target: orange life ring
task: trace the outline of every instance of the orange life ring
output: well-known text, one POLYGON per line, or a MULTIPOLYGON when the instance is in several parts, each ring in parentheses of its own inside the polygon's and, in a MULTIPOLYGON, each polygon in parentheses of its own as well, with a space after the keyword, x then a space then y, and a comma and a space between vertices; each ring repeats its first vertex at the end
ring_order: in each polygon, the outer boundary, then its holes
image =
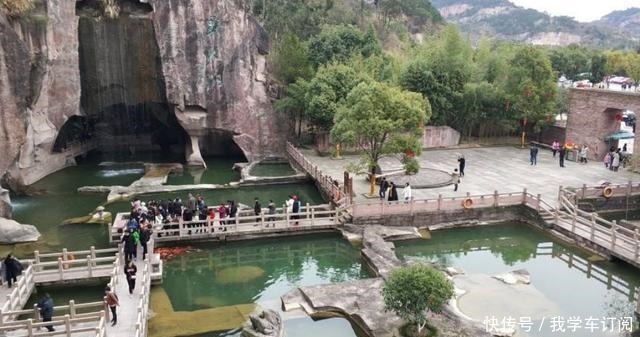
POLYGON ((472 208, 473 204, 473 200, 469 198, 467 198, 462 201, 462 205, 465 209, 469 209, 472 208))
POLYGON ((70 261, 74 261, 75 260, 75 256, 71 253, 67 253, 67 258, 62 260, 67 261, 69 261, 70 262, 64 262, 63 264, 63 268, 65 269, 69 269, 71 267, 71 263, 70 261))
POLYGON ((605 198, 609 198, 613 196, 614 192, 612 187, 608 186, 603 189, 603 195, 605 198))

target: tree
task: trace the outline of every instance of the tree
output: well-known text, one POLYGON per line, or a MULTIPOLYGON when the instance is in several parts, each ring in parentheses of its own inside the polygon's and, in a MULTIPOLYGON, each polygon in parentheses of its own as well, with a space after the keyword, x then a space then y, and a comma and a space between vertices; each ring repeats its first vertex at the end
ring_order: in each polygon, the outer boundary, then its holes
POLYGON ((590 69, 591 76, 590 81, 595 84, 602 82, 604 78, 607 74, 606 73, 606 65, 607 61, 606 56, 598 52, 592 56, 591 60, 590 69))
POLYGON ((308 80, 313 75, 309 60, 308 52, 305 45, 300 40, 297 36, 290 34, 286 34, 278 43, 274 53, 273 62, 274 73, 277 79, 282 83, 287 85, 295 81, 299 78, 308 80))
POLYGON ((310 122, 323 130, 330 131, 333 125, 335 115, 339 107, 347 97, 350 91, 365 79, 352 68, 343 64, 334 63, 321 67, 309 83, 306 89, 305 99, 306 105, 306 114, 310 122))
POLYGON ((462 38, 455 26, 447 26, 441 33, 426 43, 421 49, 415 61, 408 66, 401 78, 401 84, 405 89, 423 94, 424 97, 429 99, 434 112, 433 123, 437 125, 450 125, 457 112, 455 108, 459 101, 466 83, 472 78, 472 58, 473 52, 468 41, 462 38))
POLYGON ((391 272, 383 287, 382 294, 385 305, 385 310, 391 311, 409 323, 417 326, 418 335, 427 324, 426 315, 428 311, 439 312, 449 299, 453 297, 454 293, 454 288, 450 281, 445 277, 443 273, 430 267, 419 265, 413 265, 413 266, 397 269, 391 272))
POLYGON ((372 173, 370 194, 374 194, 375 184, 375 169, 380 158, 385 155, 398 153, 410 150, 419 154, 421 149, 418 139, 422 131, 421 127, 432 114, 428 102, 418 94, 402 90, 383 83, 370 81, 361 83, 348 94, 345 104, 341 106, 335 117, 335 124, 331 131, 331 136, 334 142, 360 147, 372 173))
POLYGON ((339 25, 337 26, 324 26, 321 32, 317 35, 309 39, 308 44, 309 53, 311 62, 315 67, 335 61, 340 62, 345 62, 355 54, 360 54, 366 57, 382 51, 372 29, 365 35, 356 27, 348 25, 339 25))
POLYGON ((505 90, 510 101, 510 110, 515 113, 515 116, 523 121, 522 146, 524 146, 525 136, 524 130, 528 124, 532 125, 535 131, 540 131, 544 123, 552 118, 555 108, 557 89, 555 76, 548 59, 544 53, 538 48, 531 46, 523 46, 516 53, 511 61, 511 70, 508 77, 505 90))
POLYGON ((301 136, 302 121, 307 107, 306 95, 309 87, 309 83, 300 77, 296 82, 290 84, 285 90, 285 96, 276 102, 275 106, 277 110, 285 113, 292 117, 288 120, 293 122, 294 131, 296 128, 298 140, 301 136))

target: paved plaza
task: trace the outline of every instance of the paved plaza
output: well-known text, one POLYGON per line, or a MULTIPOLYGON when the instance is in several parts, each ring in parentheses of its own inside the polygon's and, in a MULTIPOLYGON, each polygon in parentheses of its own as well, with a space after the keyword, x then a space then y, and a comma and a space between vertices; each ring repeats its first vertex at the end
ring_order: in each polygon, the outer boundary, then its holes
MULTIPOLYGON (((626 183, 630 180, 637 180, 640 175, 628 171, 622 168, 617 173, 606 169, 601 161, 582 164, 565 160, 565 168, 559 167, 558 157, 553 158, 551 151, 540 149, 537 166, 531 166, 529 162, 529 150, 512 147, 485 147, 480 148, 431 150, 424 151, 418 159, 422 167, 443 170, 451 173, 458 165, 457 158, 460 153, 466 157, 465 175, 456 193, 452 185, 439 188, 412 190, 415 199, 436 198, 440 193, 444 196, 464 196, 467 192, 473 195, 489 194, 496 190, 501 193, 519 192, 526 188, 530 193, 541 194, 542 198, 550 202, 556 202, 559 186, 580 187, 584 184, 595 185, 603 181, 614 183, 626 183)), ((314 150, 304 150, 303 153, 324 172, 341 181, 348 162, 358 162, 360 157, 356 155, 346 156, 342 161, 316 155, 314 150)), ((354 189, 357 195, 356 200, 366 200, 363 194, 369 192, 369 185, 364 176, 356 176, 354 180, 354 189)), ((388 158, 383 166, 394 166, 388 158)), ((401 195, 401 189, 397 192, 401 195)))

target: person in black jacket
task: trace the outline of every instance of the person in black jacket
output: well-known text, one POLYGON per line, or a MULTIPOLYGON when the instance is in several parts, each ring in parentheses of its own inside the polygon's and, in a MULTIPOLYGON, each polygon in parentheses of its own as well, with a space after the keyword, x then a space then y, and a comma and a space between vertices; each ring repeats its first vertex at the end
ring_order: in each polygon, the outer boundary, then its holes
MULTIPOLYGON (((259 217, 262 211, 261 205, 258 198, 256 196, 254 204, 254 213, 257 217, 256 218, 256 222, 259 223, 261 218, 259 217)), ((258 226, 258 224, 253 225, 256 226, 258 226)))
MULTIPOLYGON (((45 293, 44 297, 39 301, 38 300, 37 306, 40 312, 43 322, 51 322, 53 314, 54 308, 54 303, 52 299, 48 293, 45 293)), ((48 325, 44 327, 46 327, 49 332, 55 331, 52 325, 48 325)))
POLYGON ((132 260, 128 260, 127 264, 125 266, 124 270, 129 288, 129 293, 132 294, 135 287, 135 285, 137 269, 136 265, 134 264, 132 260))
POLYGON ((125 260, 128 261, 128 260, 132 260, 135 252, 136 247, 135 242, 129 230, 128 229, 124 231, 124 234, 121 241, 124 245, 125 260))
POLYGON ((8 287, 11 288, 12 284, 17 282, 17 276, 21 275, 22 270, 22 266, 18 260, 14 258, 11 254, 8 254, 6 258, 3 263, 4 263, 4 269, 6 274, 6 278, 8 283, 8 287))
POLYGON ((140 234, 140 242, 143 249, 143 254, 142 259, 144 260, 148 251, 148 247, 147 245, 150 239, 152 234, 151 229, 150 230, 151 225, 147 225, 143 227, 142 228, 140 234))
POLYGON ((461 155, 458 157, 459 167, 459 173, 460 177, 463 177, 464 175, 464 171, 466 163, 466 160, 463 155, 461 155))
POLYGON ((387 182, 386 177, 383 177, 380 182, 379 195, 381 199, 385 199, 386 192, 389 187, 388 180, 387 182))
POLYGON ((388 198, 388 201, 397 201, 398 199, 397 189, 395 184, 392 181, 390 184, 390 190, 388 198))

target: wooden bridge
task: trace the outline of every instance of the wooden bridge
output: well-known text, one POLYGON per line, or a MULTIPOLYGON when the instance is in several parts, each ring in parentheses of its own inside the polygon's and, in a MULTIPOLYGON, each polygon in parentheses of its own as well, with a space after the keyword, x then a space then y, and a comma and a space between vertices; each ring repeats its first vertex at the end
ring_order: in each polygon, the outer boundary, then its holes
MULTIPOLYGON (((219 218, 213 219, 186 221, 180 219, 175 222, 158 224, 154 223, 152 236, 156 243, 167 243, 200 241, 207 240, 235 240, 283 235, 305 234, 336 230, 340 225, 339 216, 345 208, 332 209, 329 205, 311 205, 307 204, 297 213, 289 213, 286 207, 277 208, 275 214, 267 214, 263 212, 259 215, 253 214, 253 210, 249 211, 245 210, 239 211, 238 216, 231 218, 225 218, 222 222, 219 218)), ((109 228, 109 236, 112 243, 119 242, 123 231, 129 219, 129 213, 118 213, 113 224, 109 228)))
MULTIPOLYGON (((27 267, 12 289, 4 285, 0 287, 0 298, 4 297, 5 301, 0 307, 0 335, 12 337, 60 336, 89 337, 123 336, 144 337, 147 333, 148 305, 150 288, 153 278, 162 277, 162 264, 157 255, 150 253, 145 260, 137 263, 138 268, 136 288, 133 295, 127 297, 128 287, 123 269, 124 262, 121 247, 97 250, 92 247, 84 251, 66 251, 43 254, 36 251, 32 259, 22 261, 27 267), (102 279, 119 295, 118 324, 112 327, 108 324, 110 313, 102 297, 98 301, 87 303, 77 303, 70 301, 68 305, 55 306, 52 322, 42 322, 37 308, 23 309, 37 285, 67 283, 102 279), (56 331, 52 332, 44 331, 46 325, 52 325, 56 331)), ((153 251, 153 241, 150 241, 150 252, 153 251)))

